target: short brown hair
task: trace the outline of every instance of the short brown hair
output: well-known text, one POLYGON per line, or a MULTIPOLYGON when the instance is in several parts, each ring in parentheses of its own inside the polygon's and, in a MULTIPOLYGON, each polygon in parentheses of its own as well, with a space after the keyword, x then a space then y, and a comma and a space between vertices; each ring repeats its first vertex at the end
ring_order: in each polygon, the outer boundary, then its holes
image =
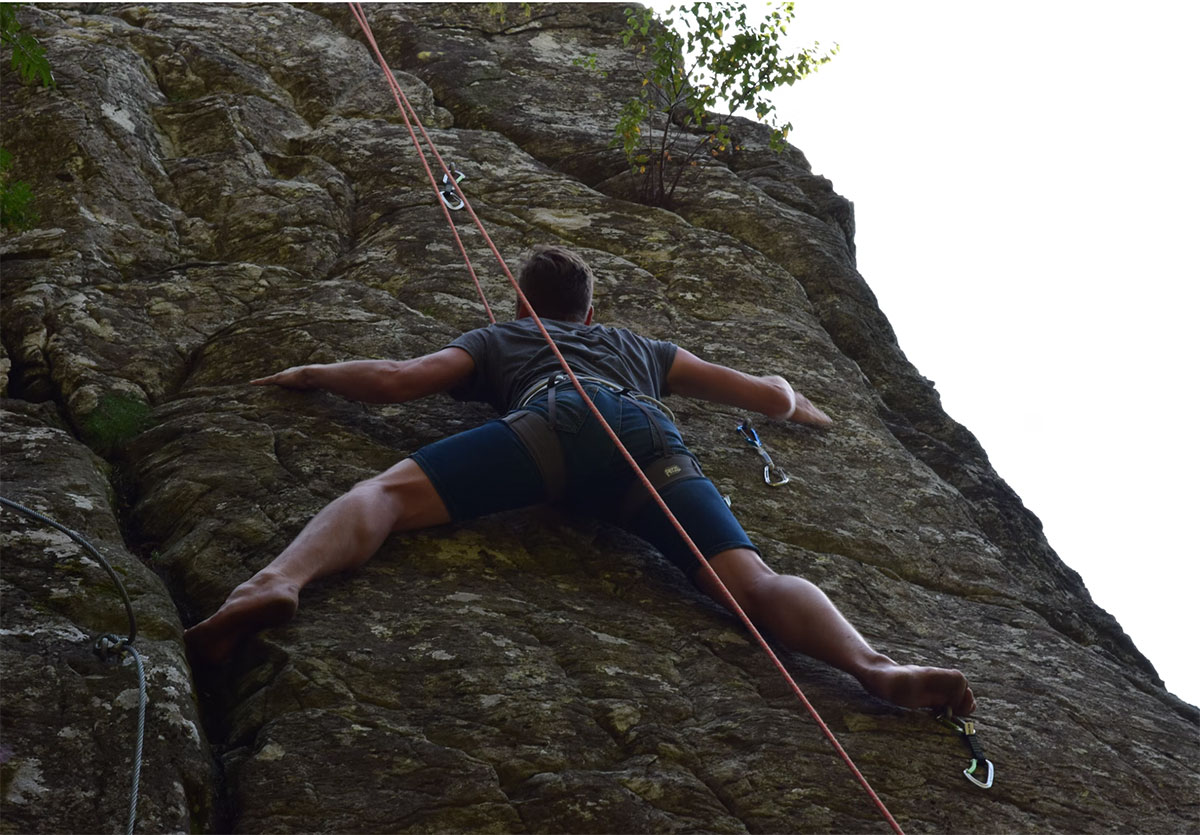
POLYGON ((535 312, 541 317, 563 321, 584 322, 591 307, 594 277, 590 267, 579 255, 562 247, 541 245, 535 248, 521 267, 518 283, 535 312))

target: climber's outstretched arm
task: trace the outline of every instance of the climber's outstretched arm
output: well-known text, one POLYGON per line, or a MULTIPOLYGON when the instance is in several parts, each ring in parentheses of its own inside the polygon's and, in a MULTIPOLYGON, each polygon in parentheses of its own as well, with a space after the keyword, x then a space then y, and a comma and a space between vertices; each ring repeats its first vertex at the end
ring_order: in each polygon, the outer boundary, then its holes
POLYGON ((273 385, 300 390, 326 390, 357 401, 377 403, 401 403, 450 389, 471 374, 476 364, 467 351, 454 347, 449 347, 433 353, 409 360, 365 360, 297 366, 250 382, 255 385, 273 385))
POLYGON ((819 427, 828 427, 833 421, 779 375, 754 376, 701 359, 680 347, 666 379, 669 392, 756 411, 776 419, 784 419, 819 427))

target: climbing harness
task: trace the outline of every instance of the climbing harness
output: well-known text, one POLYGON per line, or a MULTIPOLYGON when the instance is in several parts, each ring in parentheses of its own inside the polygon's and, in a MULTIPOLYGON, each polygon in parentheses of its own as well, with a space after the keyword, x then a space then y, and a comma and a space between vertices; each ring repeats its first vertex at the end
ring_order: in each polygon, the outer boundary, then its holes
POLYGON ((516 410, 508 413, 502 419, 516 435, 534 462, 540 474, 546 490, 546 500, 552 503, 561 497, 565 488, 566 472, 560 443, 556 433, 547 419, 537 412, 526 410, 516 410))
MULTIPOLYGON (((540 473, 550 502, 561 498, 565 485, 565 467, 555 419, 558 388, 570 382, 565 374, 555 373, 531 386, 519 397, 515 406, 502 420, 512 429, 529 453, 540 473), (524 408, 543 395, 547 401, 547 416, 524 408)), ((644 472, 656 491, 660 493, 670 484, 690 478, 704 478, 698 462, 689 454, 666 454, 669 448, 665 434, 651 410, 651 406, 660 410, 674 422, 674 415, 665 405, 653 397, 602 378, 580 375, 577 380, 605 389, 618 396, 629 398, 645 415, 654 438, 659 457, 645 466, 644 472)), ((617 517, 622 523, 632 520, 651 499, 642 482, 635 480, 620 503, 617 517)))
POLYGON ((779 487, 788 483, 791 479, 784 470, 776 465, 762 443, 750 419, 745 419, 737 426, 736 431, 750 446, 754 447, 764 462, 763 477, 766 484, 771 487, 779 487))
POLYGON ((459 171, 453 162, 449 162, 449 172, 443 174, 441 188, 438 193, 443 203, 451 210, 461 210, 465 204, 456 190, 456 185, 465 179, 465 174, 459 171))
MULTIPOLYGON (((841 745, 761 633, 731 594, 657 490, 646 473, 637 463, 593 402, 528 300, 464 193, 457 190, 466 210, 522 304, 530 309, 533 321, 569 380, 631 468, 636 477, 700 563, 700 569, 714 584, 726 606, 735 613, 781 675, 894 832, 902 835, 903 830, 841 745)), ((352 2, 348 5, 378 61, 432 185, 440 193, 436 180, 412 127, 415 122, 446 177, 453 176, 391 71, 374 37, 361 4, 352 2)), ((449 224, 491 321, 495 322, 477 277, 459 237, 448 207, 440 201, 449 224)))
MULTIPOLYGON (((659 400, 641 392, 598 377, 583 375, 576 375, 581 382, 595 384, 601 386, 616 394, 627 396, 635 400, 652 405, 661 411, 674 423, 678 422, 672 410, 659 400)), ((569 382, 570 378, 561 373, 556 373, 530 387, 519 397, 515 408, 523 408, 543 392, 569 382)))
POLYGON ((973 721, 963 719, 955 716, 948 710, 938 717, 940 722, 958 733, 968 748, 972 757, 969 767, 963 770, 963 775, 973 784, 983 789, 987 789, 992 786, 994 775, 994 768, 992 763, 984 754, 981 746, 977 740, 973 721), (981 764, 986 765, 986 777, 982 780, 975 774, 980 768, 981 764))
POLYGON ((147 688, 142 658, 133 645, 137 632, 136 620, 129 597, 124 585, 108 561, 81 535, 40 513, 0 495, 0 505, 47 525, 65 534, 89 553, 105 570, 116 586, 124 605, 129 623, 129 634, 125 637, 109 634, 100 635, 93 640, 93 652, 104 662, 128 654, 133 658, 137 671, 139 694, 136 739, 126 835, 133 835, 135 825, 143 757, 147 688))

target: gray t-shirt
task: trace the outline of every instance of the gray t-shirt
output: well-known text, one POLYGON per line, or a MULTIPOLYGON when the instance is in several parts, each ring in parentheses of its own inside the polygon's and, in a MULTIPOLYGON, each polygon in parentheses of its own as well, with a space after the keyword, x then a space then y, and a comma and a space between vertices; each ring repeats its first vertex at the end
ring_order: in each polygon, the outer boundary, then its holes
MULTIPOLYGON (((451 342, 449 347, 461 348, 471 355, 476 366, 472 376, 448 392, 456 399, 488 402, 503 414, 516 407, 518 398, 534 384, 561 370, 560 364, 531 318, 524 318, 469 331, 451 342)), ((664 396, 667 374, 675 358, 677 346, 670 342, 645 338, 627 329, 543 319, 543 323, 575 373, 602 378, 659 399, 664 396)))

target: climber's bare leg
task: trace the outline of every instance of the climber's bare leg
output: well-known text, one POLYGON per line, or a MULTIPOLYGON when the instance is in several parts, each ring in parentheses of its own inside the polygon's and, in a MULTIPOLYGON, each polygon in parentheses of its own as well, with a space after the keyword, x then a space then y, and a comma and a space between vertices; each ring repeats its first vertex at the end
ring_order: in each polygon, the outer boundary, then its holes
MULTIPOLYGON (((902 706, 912 708, 949 708, 957 715, 969 715, 975 708, 974 696, 963 674, 958 670, 898 664, 869 645, 818 587, 799 577, 778 574, 769 568, 753 550, 734 549, 717 555, 709 563, 755 624, 786 647, 830 664, 854 676, 872 694, 902 706)), ((696 576, 699 586, 714 599, 726 605, 716 585, 708 575, 702 572, 696 576)))
POLYGON ((224 659, 244 636, 289 621, 297 609, 300 590, 314 579, 358 567, 371 558, 391 532, 417 530, 451 521, 447 509, 426 475, 415 462, 407 458, 380 475, 359 483, 319 512, 284 551, 258 573, 234 589, 216 613, 185 632, 185 639, 192 657, 212 664, 224 659))

